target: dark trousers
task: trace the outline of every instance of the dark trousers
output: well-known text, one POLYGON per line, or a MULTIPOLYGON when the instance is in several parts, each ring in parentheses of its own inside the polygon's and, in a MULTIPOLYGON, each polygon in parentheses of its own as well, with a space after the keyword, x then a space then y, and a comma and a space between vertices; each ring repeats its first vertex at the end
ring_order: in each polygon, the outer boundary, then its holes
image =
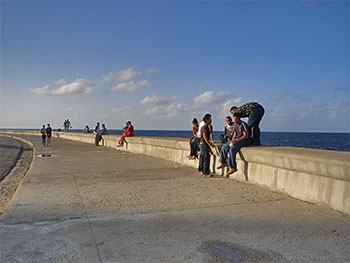
POLYGON ((46 135, 41 135, 42 141, 43 146, 46 146, 46 135))
POLYGON ((210 167, 210 148, 208 144, 206 143, 200 143, 200 152, 199 165, 198 170, 204 174, 210 174, 209 165, 210 167))
POLYGON ((196 156, 197 158, 199 149, 197 142, 196 143, 197 137, 196 140, 195 138, 191 144, 191 149, 190 156, 196 156))
POLYGON ((263 107, 260 105, 259 105, 254 108, 254 110, 249 114, 248 125, 248 133, 250 138, 252 129, 253 129, 253 142, 256 143, 260 143, 260 130, 259 125, 261 120, 263 116, 265 111, 263 107))
POLYGON ((97 146, 101 140, 102 138, 103 137, 99 134, 96 134, 95 137, 95 145, 97 146))

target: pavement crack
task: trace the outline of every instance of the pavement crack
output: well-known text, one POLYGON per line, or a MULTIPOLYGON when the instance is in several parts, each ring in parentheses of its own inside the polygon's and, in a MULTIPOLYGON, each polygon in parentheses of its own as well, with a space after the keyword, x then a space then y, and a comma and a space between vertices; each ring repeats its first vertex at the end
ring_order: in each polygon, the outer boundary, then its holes
POLYGON ((73 173, 72 175, 73 179, 74 179, 76 188, 82 203, 83 211, 84 209, 85 216, 88 222, 91 233, 94 243, 96 249, 98 254, 99 260, 99 262, 103 263, 102 257, 99 249, 97 240, 95 235, 93 229, 91 222, 88 215, 87 210, 85 206, 83 198, 79 187, 77 181, 77 180, 73 173))

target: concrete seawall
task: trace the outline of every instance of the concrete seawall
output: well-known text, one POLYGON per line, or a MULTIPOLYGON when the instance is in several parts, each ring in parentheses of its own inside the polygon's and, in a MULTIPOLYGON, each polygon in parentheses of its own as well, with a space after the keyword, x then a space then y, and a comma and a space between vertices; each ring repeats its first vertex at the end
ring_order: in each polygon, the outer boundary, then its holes
MULTIPOLYGON (((264 187, 276 192, 283 193, 301 200, 308 201, 320 205, 324 205, 350 215, 350 152, 344 152, 287 147, 260 146, 243 148, 237 159, 238 167, 238 172, 234 174, 231 178, 264 187)), ((188 166, 197 167, 199 161, 189 161, 187 157, 189 151, 188 140, 177 138, 141 137, 127 138, 128 144, 119 150, 148 155, 158 158, 171 161, 188 166)), ((94 143, 94 134, 70 133, 61 132, 58 137, 88 143, 94 143)), ((106 135, 102 142, 103 146, 117 149, 117 141, 120 136, 112 135, 106 135)), ((40 135, 39 132, 29 131, 8 131, 2 130, 0 133, 4 133, 34 135, 40 135)), ((218 164, 218 156, 212 156, 211 163, 213 173, 221 175, 222 171, 214 169, 218 164)))

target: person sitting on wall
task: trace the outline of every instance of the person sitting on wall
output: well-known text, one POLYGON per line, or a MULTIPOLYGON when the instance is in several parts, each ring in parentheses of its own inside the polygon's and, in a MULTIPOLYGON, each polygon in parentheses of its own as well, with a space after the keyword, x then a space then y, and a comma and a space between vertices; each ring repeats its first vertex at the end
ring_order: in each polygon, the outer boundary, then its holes
POLYGON ((221 169, 225 167, 229 166, 230 170, 226 173, 226 177, 236 172, 237 172, 236 154, 240 151, 241 148, 249 145, 248 130, 248 126, 245 122, 241 120, 238 114, 233 114, 234 123, 233 127, 234 127, 232 140, 224 145, 221 150, 220 155, 220 161, 221 165, 216 168, 221 169), (229 152, 229 165, 226 160, 229 152))
POLYGON ((86 125, 83 131, 83 133, 91 133, 91 132, 88 125, 86 125))
POLYGON ((125 138, 126 137, 130 137, 134 136, 134 127, 131 122, 132 121, 128 121, 127 123, 127 127, 126 125, 124 133, 119 139, 118 142, 117 147, 122 147, 125 141, 126 144, 127 142, 125 138))
POLYGON ((198 146, 196 141, 197 135, 197 133, 199 129, 198 121, 195 117, 192 122, 193 126, 192 131, 193 131, 193 135, 190 139, 189 141, 190 147, 190 153, 189 158, 190 160, 194 160, 198 158, 198 150, 199 152, 198 146))
POLYGON ((226 143, 231 140, 233 131, 233 125, 232 118, 229 116, 227 116, 226 119, 226 124, 224 128, 224 134, 220 134, 219 137, 222 143, 226 143))

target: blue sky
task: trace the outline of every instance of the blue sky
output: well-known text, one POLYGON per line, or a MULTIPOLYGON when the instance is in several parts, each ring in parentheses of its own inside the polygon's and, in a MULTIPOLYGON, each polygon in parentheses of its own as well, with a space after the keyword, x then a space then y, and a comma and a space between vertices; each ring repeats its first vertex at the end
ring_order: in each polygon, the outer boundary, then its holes
POLYGON ((131 120, 137 129, 191 129, 192 117, 200 118, 209 111, 213 116, 214 130, 221 130, 224 125, 224 119, 232 105, 239 106, 247 102, 256 101, 263 105, 266 111, 261 126, 264 131, 318 131, 349 132, 349 1, 177 1, 171 2, 145 1, 139 2, 99 1, 1 1, 1 113, 0 128, 37 128, 49 122, 55 128, 61 127, 64 120, 69 117, 74 128, 93 127, 97 121, 104 122, 109 129, 120 129, 127 120, 131 120))

